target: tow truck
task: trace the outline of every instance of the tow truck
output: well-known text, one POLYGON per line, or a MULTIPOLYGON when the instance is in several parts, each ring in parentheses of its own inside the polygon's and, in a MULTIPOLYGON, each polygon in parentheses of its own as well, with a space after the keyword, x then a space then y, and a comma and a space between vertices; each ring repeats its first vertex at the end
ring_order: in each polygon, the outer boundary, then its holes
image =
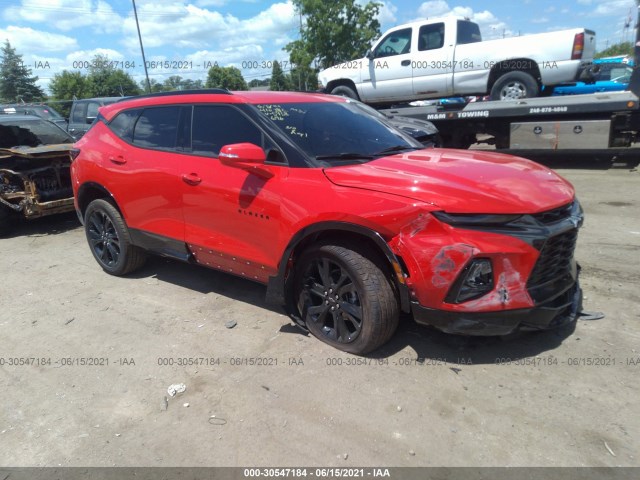
MULTIPOLYGON (((440 142, 443 147, 466 149, 475 144, 488 144, 503 152, 532 157, 545 156, 553 152, 561 152, 565 154, 605 154, 609 157, 640 159, 640 28, 636 36, 634 68, 627 91, 555 97, 545 97, 469 103, 458 110, 442 110, 437 106, 400 106, 380 110, 387 115, 408 117, 433 122, 440 132, 440 142)), ((640 23, 640 0, 638 0, 638 18, 640 23)))

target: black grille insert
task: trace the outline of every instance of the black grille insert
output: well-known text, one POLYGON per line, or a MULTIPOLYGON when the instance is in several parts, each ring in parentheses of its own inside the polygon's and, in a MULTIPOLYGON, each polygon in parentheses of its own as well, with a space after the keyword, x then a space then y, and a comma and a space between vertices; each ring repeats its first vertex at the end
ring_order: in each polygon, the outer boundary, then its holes
POLYGON ((573 266, 573 259, 578 233, 578 229, 573 229, 552 237, 545 242, 535 266, 529 278, 527 286, 531 289, 565 277, 571 274, 573 266))

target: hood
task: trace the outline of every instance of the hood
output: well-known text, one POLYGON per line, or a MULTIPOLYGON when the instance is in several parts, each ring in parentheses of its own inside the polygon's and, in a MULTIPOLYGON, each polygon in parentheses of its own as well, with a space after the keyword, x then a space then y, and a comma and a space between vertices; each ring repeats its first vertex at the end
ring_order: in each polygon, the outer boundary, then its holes
POLYGON ((20 146, 8 148, 0 148, 0 158, 7 157, 20 156, 33 158, 38 157, 49 157, 51 156, 69 152, 73 147, 73 143, 66 143, 62 144, 42 145, 35 147, 20 146))
POLYGON ((331 182, 340 186, 378 191, 401 196, 432 204, 436 208, 451 213, 473 213, 504 214, 537 213, 568 204, 574 198, 574 190, 570 183, 549 169, 531 161, 505 154, 443 149, 428 149, 386 157, 363 164, 325 169, 324 173, 331 182))

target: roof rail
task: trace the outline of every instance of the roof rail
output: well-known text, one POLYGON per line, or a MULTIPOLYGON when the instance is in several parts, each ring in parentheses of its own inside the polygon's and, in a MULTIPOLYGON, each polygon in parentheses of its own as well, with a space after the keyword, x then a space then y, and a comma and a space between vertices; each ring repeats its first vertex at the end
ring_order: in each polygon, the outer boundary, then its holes
POLYGON ((233 95, 229 90, 221 88, 212 88, 210 89, 204 89, 182 90, 162 92, 154 93, 131 97, 123 97, 121 101, 125 100, 129 100, 141 98, 149 98, 167 96, 197 94, 226 94, 233 95))

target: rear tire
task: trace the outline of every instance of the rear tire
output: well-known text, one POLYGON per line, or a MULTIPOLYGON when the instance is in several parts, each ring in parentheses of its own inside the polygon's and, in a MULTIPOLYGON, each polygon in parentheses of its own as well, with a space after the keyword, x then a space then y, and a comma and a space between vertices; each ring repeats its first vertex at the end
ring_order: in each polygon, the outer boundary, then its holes
POLYGON ((138 247, 132 245, 128 229, 120 213, 109 201, 98 199, 91 202, 87 208, 84 221, 86 235, 92 254, 104 271, 112 275, 119 276, 130 273, 141 267, 147 258, 144 251, 138 247))
POLYGON ((359 97, 356 91, 350 87, 345 85, 340 85, 332 89, 331 94, 336 95, 347 97, 352 99, 359 100, 359 97))
POLYGON ((525 98, 532 98, 538 96, 539 90, 537 82, 530 74, 517 71, 512 71, 504 74, 497 79, 492 88, 490 96, 491 100, 515 100, 525 98))
POLYGON ((342 246, 334 245, 318 245, 302 254, 297 264, 294 283, 294 292, 299 314, 312 334, 322 341, 340 350, 359 355, 363 355, 379 347, 389 340, 397 328, 399 319, 398 301, 387 276, 369 257, 342 246))

